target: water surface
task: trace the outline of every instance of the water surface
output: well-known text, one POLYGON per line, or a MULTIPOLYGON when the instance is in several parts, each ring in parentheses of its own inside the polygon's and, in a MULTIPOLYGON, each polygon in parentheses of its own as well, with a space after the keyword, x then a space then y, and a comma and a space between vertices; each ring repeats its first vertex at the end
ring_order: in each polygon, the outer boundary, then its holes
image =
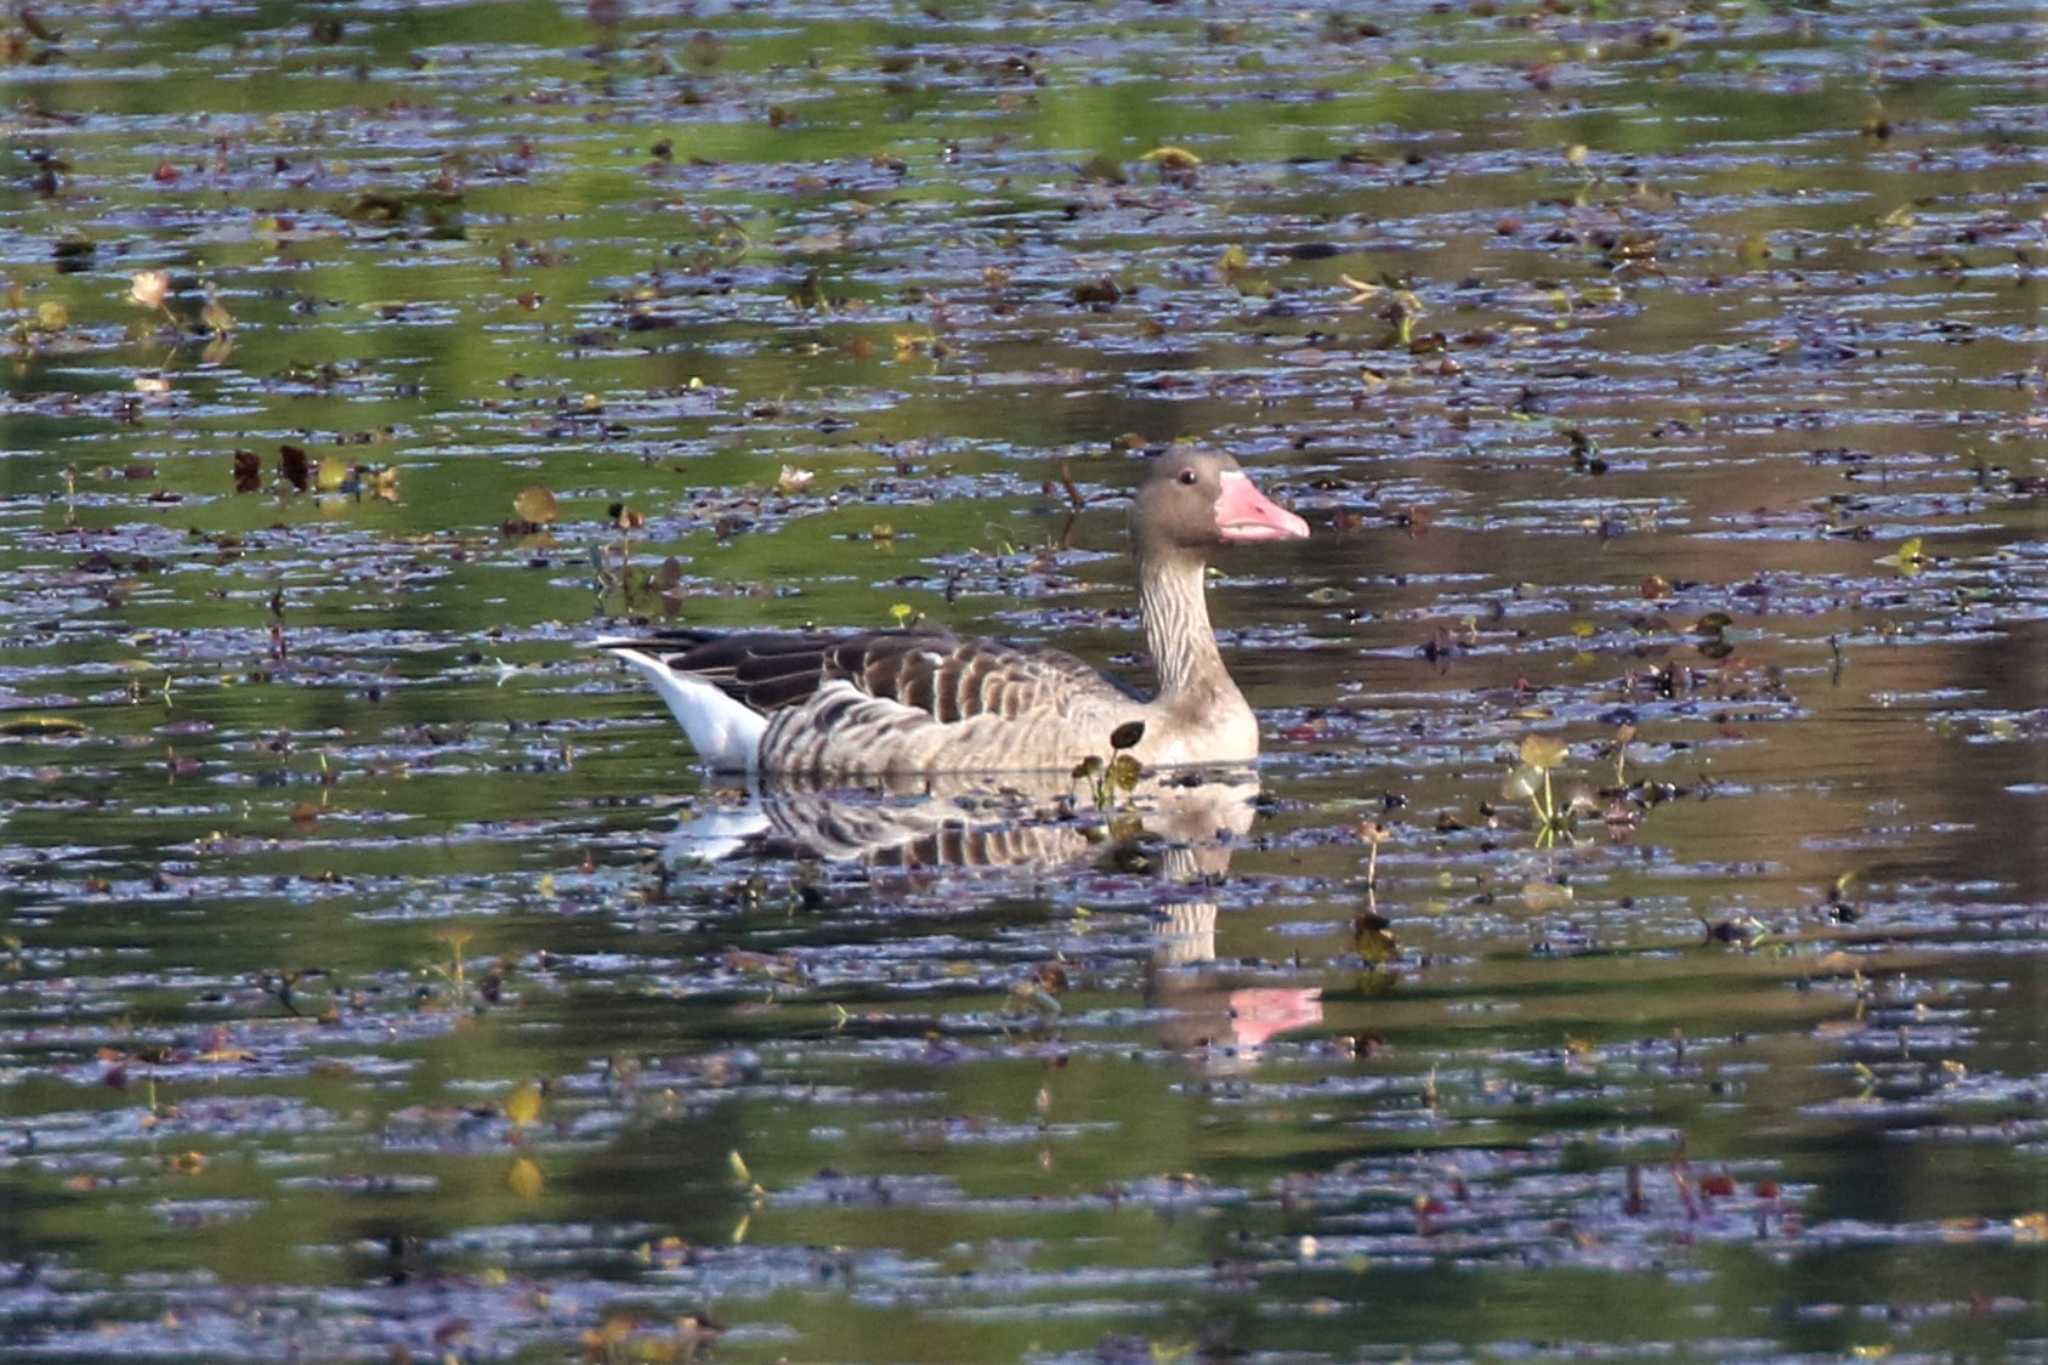
POLYGON ((2039 16, 2026 6, 1098 5, 44 6, 9 19, 8 193, 0 202, 10 348, 0 486, 0 1201, 0 1351, 13 1358, 1112 1360, 2042 1355, 2048 752, 2039 16), (880 626, 902 618, 1053 643, 1143 678, 1120 502, 1148 453, 1187 439, 1229 448, 1317 534, 1223 562, 1210 597, 1234 669, 1268 726, 1261 769, 1107 803, 1073 781, 752 799, 700 774, 658 702, 581 642, 648 623, 880 626), (1530 741, 1558 741, 1549 828, 1511 782, 1530 741))

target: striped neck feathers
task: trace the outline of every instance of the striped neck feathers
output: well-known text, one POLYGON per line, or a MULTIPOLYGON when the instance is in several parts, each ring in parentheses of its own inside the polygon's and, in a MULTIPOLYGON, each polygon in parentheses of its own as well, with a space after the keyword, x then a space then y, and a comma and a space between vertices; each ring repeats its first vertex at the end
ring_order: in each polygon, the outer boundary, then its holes
POLYGON ((1204 580, 1205 566, 1200 556, 1185 553, 1145 556, 1139 565, 1139 606, 1148 645, 1159 678, 1159 702, 1169 704, 1180 700, 1213 698, 1221 691, 1237 694, 1221 658, 1207 609, 1204 580))

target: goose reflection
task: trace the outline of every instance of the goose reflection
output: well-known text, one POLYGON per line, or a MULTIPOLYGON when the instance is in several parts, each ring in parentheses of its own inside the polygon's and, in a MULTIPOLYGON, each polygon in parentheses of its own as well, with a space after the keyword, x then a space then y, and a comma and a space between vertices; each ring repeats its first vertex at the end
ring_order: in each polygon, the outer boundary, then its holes
POLYGON ((1252 827, 1261 785, 1250 770, 1150 772, 1104 816, 1084 782, 1057 773, 931 774, 876 780, 856 787, 761 779, 684 819, 666 841, 662 859, 673 866, 744 860, 814 859, 910 872, 1048 874, 1094 866, 1149 870, 1165 893, 1157 906, 1145 989, 1147 1005, 1162 1011, 1161 1035, 1166 1044, 1220 1067, 1250 1061, 1271 1037, 1322 1021, 1320 989, 1233 984, 1215 963, 1216 901, 1209 891, 1227 878, 1234 848, 1252 827))

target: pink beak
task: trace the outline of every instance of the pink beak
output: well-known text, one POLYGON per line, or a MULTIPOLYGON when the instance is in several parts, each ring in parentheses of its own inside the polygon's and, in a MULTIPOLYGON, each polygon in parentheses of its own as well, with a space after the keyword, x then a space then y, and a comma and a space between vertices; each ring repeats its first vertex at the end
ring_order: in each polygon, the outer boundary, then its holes
POLYGON ((1260 492, 1247 475, 1240 471, 1228 470, 1221 474, 1221 490, 1216 503, 1215 517, 1219 534, 1226 542, 1245 543, 1304 538, 1310 534, 1308 525, 1301 517, 1280 507, 1260 492))

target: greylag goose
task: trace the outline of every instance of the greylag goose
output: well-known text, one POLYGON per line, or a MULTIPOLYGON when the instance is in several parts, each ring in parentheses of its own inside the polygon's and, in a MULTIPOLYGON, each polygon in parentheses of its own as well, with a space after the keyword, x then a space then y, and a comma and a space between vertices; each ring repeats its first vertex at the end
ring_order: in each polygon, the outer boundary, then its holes
POLYGON ((643 673, 683 727, 700 758, 716 770, 845 779, 894 774, 1071 769, 1092 755, 1108 756, 1111 735, 1136 722, 1141 728, 1132 754, 1143 765, 1232 764, 1255 760, 1260 745, 1256 719, 1223 664, 1208 617, 1204 589, 1205 565, 1225 545, 1305 538, 1308 524, 1264 496, 1227 454, 1187 451, 1157 457, 1135 492, 1130 520, 1143 626, 1158 678, 1158 692, 1148 700, 1063 651, 921 629, 853 633, 665 631, 593 642, 643 673))

